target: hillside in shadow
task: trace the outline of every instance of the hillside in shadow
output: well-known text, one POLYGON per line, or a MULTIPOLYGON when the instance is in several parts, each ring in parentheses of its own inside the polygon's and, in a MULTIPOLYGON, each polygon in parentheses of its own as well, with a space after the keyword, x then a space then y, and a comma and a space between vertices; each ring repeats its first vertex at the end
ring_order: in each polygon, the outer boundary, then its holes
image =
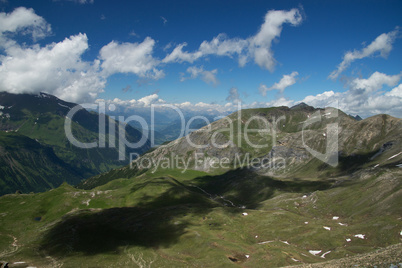
POLYGON ((105 209, 82 210, 66 215, 46 232, 40 244, 40 249, 51 255, 62 256, 77 252, 89 255, 104 253, 119 253, 119 248, 126 245, 157 248, 166 247, 178 242, 179 238, 186 233, 186 228, 195 222, 202 224, 202 220, 213 208, 220 207, 227 213, 238 213, 244 208, 252 209, 258 208, 261 202, 273 197, 277 191, 288 192, 306 193, 318 190, 324 190, 332 187, 333 181, 310 181, 298 179, 284 181, 257 175, 248 169, 237 169, 221 175, 200 177, 184 183, 170 177, 157 178, 134 184, 131 189, 131 194, 138 193, 150 187, 157 189, 166 189, 160 194, 154 195, 149 191, 142 194, 140 200, 135 207, 116 207, 105 209))

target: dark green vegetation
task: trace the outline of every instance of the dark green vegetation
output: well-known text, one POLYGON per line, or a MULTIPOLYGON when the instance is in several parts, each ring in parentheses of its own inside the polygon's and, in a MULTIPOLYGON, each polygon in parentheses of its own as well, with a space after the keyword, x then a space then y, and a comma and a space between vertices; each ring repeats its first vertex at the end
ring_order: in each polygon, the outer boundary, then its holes
POLYGON ((67 267, 107 267, 112 265, 122 267, 151 266, 160 267, 217 266, 274 267, 295 264, 299 261, 311 263, 340 258, 366 252, 398 243, 400 238, 401 193, 400 169, 380 169, 374 172, 358 172, 349 177, 322 180, 306 179, 294 180, 266 177, 244 170, 232 171, 216 176, 193 174, 160 177, 147 174, 131 179, 118 179, 91 190, 78 190, 64 184, 59 188, 46 193, 23 195, 8 195, 0 198, 1 218, 0 236, 2 240, 1 258, 11 262, 24 261, 30 265, 40 267, 53 267, 62 263, 67 267), (308 250, 322 250, 318 257, 310 254, 308 250), (365 234, 365 239, 355 238, 356 234, 365 234), (324 259, 319 256, 331 250, 324 259), (333 220, 332 216, 338 216, 339 220, 333 220), (332 228, 327 231, 323 226, 332 228))
POLYGON ((22 135, 12 132, 0 132, 0 194, 13 193, 17 189, 23 192, 38 191, 44 191, 58 186, 65 182, 74 185, 81 181, 81 176, 70 166, 56 156, 52 148, 42 145, 36 141, 22 135))
MULTIPOLYGON (((323 117, 322 121, 309 126, 304 134, 306 143, 316 151, 325 152, 326 138, 324 134, 328 123, 338 122, 340 128, 338 153, 340 162, 335 168, 311 156, 301 143, 303 121, 317 111, 323 114, 328 112, 301 105, 293 108, 284 107, 243 111, 240 120, 236 114, 231 115, 236 131, 243 133, 245 121, 257 114, 269 118, 287 115, 276 131, 276 137, 250 133, 250 138, 256 143, 269 145, 263 150, 256 150, 244 144, 245 135, 240 136, 241 140, 232 138, 225 133, 216 136, 219 142, 231 141, 234 145, 215 150, 210 147, 194 149, 181 139, 144 154, 139 160, 153 157, 157 159, 174 153, 189 161, 194 150, 208 157, 233 157, 237 152, 241 155, 248 153, 259 159, 265 157, 270 161, 280 157, 285 159, 284 168, 238 167, 232 161, 228 168, 200 168, 194 171, 195 163, 187 170, 175 168, 165 169, 147 169, 124 167, 90 178, 79 185, 84 189, 74 188, 66 184, 45 193, 4 195, 0 199, 0 259, 10 263, 23 262, 30 266, 45 267, 272 267, 318 263, 331 260, 328 267, 351 267, 355 265, 385 267, 402 262, 401 234, 402 228, 402 169, 396 165, 402 162, 401 145, 401 120, 384 115, 357 121, 339 111, 338 118, 323 117)), ((200 144, 211 140, 212 132, 200 130, 189 135, 200 144)), ((223 119, 211 124, 211 130, 227 128, 228 119, 223 119)), ((255 128, 259 128, 258 121, 249 124, 255 128)))
MULTIPOLYGON (((0 143, 2 168, 5 172, 0 173, 1 194, 8 193, 13 193, 18 190, 23 192, 42 191, 58 186, 64 181, 75 184, 83 179, 120 166, 127 164, 130 152, 142 153, 149 149, 149 141, 143 147, 135 150, 126 150, 126 161, 118 161, 118 137, 116 137, 115 148, 110 148, 108 133, 109 127, 109 118, 105 116, 106 141, 105 148, 82 149, 72 145, 66 136, 64 126, 66 115, 76 104, 63 101, 53 96, 42 93, 38 95, 21 94, 17 95, 1 92, 0 97, 1 112, 0 119, 1 139, 0 143)), ((72 121, 72 131, 75 138, 81 142, 88 142, 99 141, 99 117, 97 113, 87 111, 83 109, 75 114, 72 121)), ((139 140, 142 134, 134 128, 126 126, 126 137, 129 142, 135 142, 139 140)))

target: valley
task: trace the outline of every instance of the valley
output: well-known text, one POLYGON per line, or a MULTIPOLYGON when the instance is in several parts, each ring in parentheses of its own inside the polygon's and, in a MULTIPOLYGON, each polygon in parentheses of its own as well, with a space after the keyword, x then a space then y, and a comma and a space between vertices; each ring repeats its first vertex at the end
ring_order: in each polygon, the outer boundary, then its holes
POLYGON ((1 248, 0 259, 6 259, 12 267, 36 267, 73 266, 170 267, 222 266, 227 267, 277 267, 319 265, 316 267, 336 267, 340 265, 375 265, 379 267, 390 267, 401 259, 401 210, 402 194, 401 181, 402 171, 398 165, 402 158, 400 150, 402 120, 384 115, 380 115, 358 121, 337 110, 330 111, 339 115, 335 118, 324 117, 329 111, 303 105, 291 108, 283 107, 241 111, 219 120, 182 138, 153 149, 142 155, 129 165, 90 178, 73 187, 65 183, 59 187, 43 193, 6 195, 0 198, 0 235, 5 242, 1 248), (331 166, 314 157, 306 148, 325 154, 326 150, 328 125, 335 122, 339 125, 338 146, 339 165, 331 166), (188 162, 186 169, 175 166, 142 166, 137 164, 167 159, 170 155, 181 156, 175 160, 188 162), (247 130, 241 122, 248 122, 254 130, 265 130, 264 120, 272 125, 269 132, 253 131, 247 137, 255 144, 266 145, 266 149, 254 150, 246 141, 247 130), (303 123, 314 114, 321 116, 322 121, 309 125, 306 136, 303 123), (240 135, 227 135, 223 129, 229 128, 228 121, 240 135), (194 153, 202 154, 204 165, 196 165, 194 153), (214 137, 219 144, 229 144, 218 149, 211 145, 214 137), (273 129, 274 119, 282 116, 283 120, 273 129), (238 156, 248 156, 247 161, 235 162, 238 156), (225 157, 224 166, 215 164, 225 157), (280 166, 271 165, 282 158, 280 166))
POLYGON ((189 1, 25 0, 0 0, 0 268, 132 268, 210 267, 275 268, 402 268, 402 0, 294 1, 239 0, 233 1, 189 1))

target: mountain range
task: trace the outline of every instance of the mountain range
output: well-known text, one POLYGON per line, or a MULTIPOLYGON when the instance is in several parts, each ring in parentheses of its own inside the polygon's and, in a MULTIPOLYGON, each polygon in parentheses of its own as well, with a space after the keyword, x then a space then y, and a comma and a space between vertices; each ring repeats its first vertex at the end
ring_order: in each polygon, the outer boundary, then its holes
MULTIPOLYGON (((402 175, 402 119, 383 114, 359 120, 332 106, 321 110, 302 103, 292 107, 277 107, 241 110, 190 133, 186 136, 153 148, 144 148, 140 156, 125 166, 113 169, 81 181, 75 188, 64 182, 60 187, 43 193, 11 194, 0 197, 0 258, 17 267, 35 266, 40 267, 198 267, 355 267, 390 267, 402 261, 401 229, 402 175)), ((3 107, 3 115, 11 114, 2 120, 4 144, 19 144, 17 150, 4 145, 2 156, 10 154, 16 159, 23 159, 23 147, 33 154, 42 156, 32 166, 43 166, 42 162, 50 163, 37 173, 56 172, 51 163, 66 163, 57 169, 71 179, 75 176, 74 162, 64 160, 54 144, 46 144, 35 136, 26 137, 25 124, 12 122, 13 113, 3 107)), ((92 113, 82 110, 91 118, 92 113)), ((7 108, 11 104, 0 104, 7 108)))
MULTIPOLYGON (((0 175, 0 183, 5 186, 0 189, 0 194, 12 193, 18 190, 22 192, 34 192, 46 190, 59 186, 64 182, 68 182, 74 185, 86 178, 129 163, 129 153, 133 152, 141 154, 150 148, 149 140, 140 148, 131 151, 127 150, 123 161, 119 160, 119 154, 118 137, 113 147, 109 142, 109 122, 114 122, 116 133, 118 123, 106 115, 104 119, 105 125, 105 148, 79 148, 71 144, 65 133, 65 120, 70 110, 78 104, 63 101, 54 96, 44 93, 35 95, 29 94, 15 94, 0 92, 0 143, 2 168, 3 172, 0 175)), ((98 113, 88 111, 80 108, 74 115, 71 125, 73 135, 79 142, 90 142, 99 141, 100 137, 99 132, 100 117, 98 113)), ((127 124, 125 131, 127 141, 135 143, 141 139, 142 133, 127 124)))

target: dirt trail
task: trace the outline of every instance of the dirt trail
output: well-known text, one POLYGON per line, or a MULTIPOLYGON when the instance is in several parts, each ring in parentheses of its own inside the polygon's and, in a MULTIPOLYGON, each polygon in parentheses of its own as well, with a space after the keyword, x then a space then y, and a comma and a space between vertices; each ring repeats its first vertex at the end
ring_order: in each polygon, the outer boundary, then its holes
POLYGON ((13 243, 11 245, 11 249, 9 250, 5 250, 7 251, 0 252, 0 258, 4 258, 3 257, 11 255, 19 250, 20 246, 18 244, 18 240, 15 236, 7 234, 9 235, 6 235, 12 238, 13 238, 13 243))

